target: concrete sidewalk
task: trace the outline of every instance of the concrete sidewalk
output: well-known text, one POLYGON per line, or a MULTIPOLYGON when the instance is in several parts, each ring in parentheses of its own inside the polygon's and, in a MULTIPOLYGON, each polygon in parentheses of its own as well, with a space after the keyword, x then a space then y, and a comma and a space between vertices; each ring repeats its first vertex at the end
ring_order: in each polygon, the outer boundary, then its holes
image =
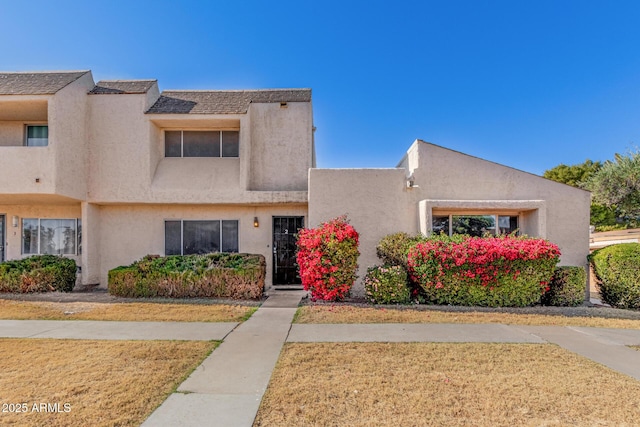
POLYGON ((527 326, 488 324, 291 324, 298 305, 305 292, 299 291, 277 291, 272 294, 250 319, 243 323, 155 322, 0 320, 0 337, 139 340, 223 340, 222 344, 213 352, 145 422, 143 426, 252 426, 256 414, 283 346, 285 342, 484 342, 507 343, 553 343, 640 381, 640 351, 629 348, 628 345, 640 345, 640 330, 631 330, 579 327, 527 326))
POLYGON ((306 292, 298 291, 283 291, 272 294, 250 319, 240 325, 192 374, 145 422, 142 426, 252 426, 260 404, 283 345, 286 340, 295 313, 299 303, 306 292))

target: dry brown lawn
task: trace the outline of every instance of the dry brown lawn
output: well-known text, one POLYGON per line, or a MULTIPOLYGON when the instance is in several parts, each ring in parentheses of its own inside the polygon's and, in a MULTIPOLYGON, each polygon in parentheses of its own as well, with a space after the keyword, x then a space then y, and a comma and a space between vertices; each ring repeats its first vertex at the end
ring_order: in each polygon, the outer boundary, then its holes
POLYGON ((523 325, 561 326, 580 326, 612 328, 640 329, 640 320, 593 317, 578 317, 517 313, 483 312, 450 312, 434 310, 415 310, 407 309, 403 310, 379 308, 344 306, 313 305, 300 307, 296 315, 295 323, 493 323, 523 325))
POLYGON ((218 304, 186 304, 164 303, 104 303, 82 302, 31 302, 0 300, 0 319, 12 319, 19 320, 32 319, 55 320, 99 320, 122 321, 180 321, 203 322, 236 322, 245 320, 251 316, 257 308, 249 306, 218 304))
POLYGON ((0 425, 24 426, 138 426, 160 405, 177 386, 217 345, 213 342, 137 341, 104 341, 33 339, 0 339, 0 425), (27 412, 16 413, 19 408, 27 412))
POLYGON ((293 343, 285 345, 256 419, 255 426, 540 426, 621 426, 640 425, 640 382, 550 344, 404 343, 293 343))

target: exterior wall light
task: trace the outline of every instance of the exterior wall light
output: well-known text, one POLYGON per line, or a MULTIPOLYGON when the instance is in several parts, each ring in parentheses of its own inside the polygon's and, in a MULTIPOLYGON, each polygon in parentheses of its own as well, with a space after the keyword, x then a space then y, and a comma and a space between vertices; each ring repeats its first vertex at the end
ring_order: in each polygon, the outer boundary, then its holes
POLYGON ((18 227, 19 223, 19 217, 15 215, 13 216, 12 217, 12 226, 14 227, 18 227))
POLYGON ((254 227, 257 227, 255 228, 259 227, 259 222, 258 217, 254 217, 253 223, 254 227))

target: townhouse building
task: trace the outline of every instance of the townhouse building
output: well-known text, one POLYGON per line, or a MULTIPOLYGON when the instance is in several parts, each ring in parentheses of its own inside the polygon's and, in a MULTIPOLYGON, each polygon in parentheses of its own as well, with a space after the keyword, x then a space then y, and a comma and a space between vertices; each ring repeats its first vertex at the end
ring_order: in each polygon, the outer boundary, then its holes
POLYGON ((226 91, 159 90, 157 80, 114 80, 94 82, 91 71, 55 72, 0 73, 0 261, 38 254, 56 254, 74 258, 80 267, 79 284, 106 287, 108 270, 151 254, 168 255, 221 251, 259 253, 267 258, 267 286, 299 283, 295 258, 295 233, 299 229, 346 213, 361 236, 360 276, 376 261, 375 245, 383 235, 398 231, 431 233, 436 232, 500 233, 516 231, 551 240, 562 248, 562 264, 587 265, 590 193, 416 139, 395 169, 317 169, 315 164, 314 129, 310 89, 281 89, 226 91))

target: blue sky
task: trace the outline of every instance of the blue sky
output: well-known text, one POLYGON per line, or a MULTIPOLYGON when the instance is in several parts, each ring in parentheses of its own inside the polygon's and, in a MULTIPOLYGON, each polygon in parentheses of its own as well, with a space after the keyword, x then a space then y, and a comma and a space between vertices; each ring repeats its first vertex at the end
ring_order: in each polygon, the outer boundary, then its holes
POLYGON ((415 138, 538 174, 560 163, 577 164, 587 159, 608 160, 617 152, 626 153, 640 145, 640 1, 527 1, 348 1, 240 1, 152 1, 0 0, 0 71, 91 69, 95 80, 157 78, 161 89, 226 89, 312 87, 318 167, 394 167, 415 138))

